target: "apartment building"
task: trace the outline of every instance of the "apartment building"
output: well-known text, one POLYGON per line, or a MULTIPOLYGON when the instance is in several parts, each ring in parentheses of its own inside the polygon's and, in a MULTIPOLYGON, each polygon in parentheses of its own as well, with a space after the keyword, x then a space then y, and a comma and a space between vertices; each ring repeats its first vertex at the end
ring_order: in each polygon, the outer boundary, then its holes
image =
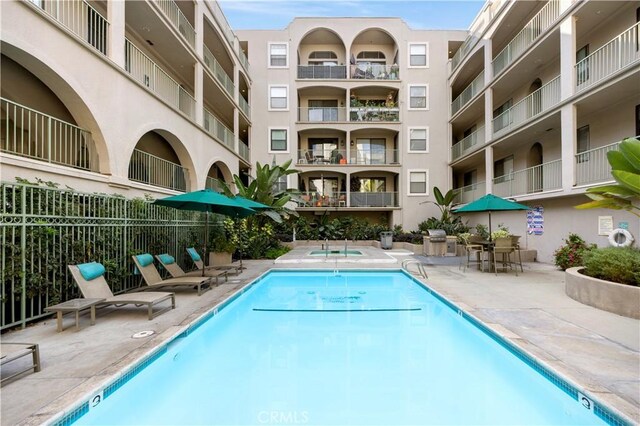
MULTIPOLYGON (((451 102, 449 120, 451 142, 450 155, 453 183, 459 202, 466 203, 488 193, 517 200, 534 208, 527 218, 522 211, 494 216, 493 224, 503 222, 514 233, 522 234, 525 245, 538 251, 539 260, 552 261, 553 252, 571 232, 577 233, 590 242, 606 247, 609 228, 627 228, 636 239, 640 238, 640 223, 637 217, 627 212, 607 210, 577 210, 573 207, 589 200, 583 195, 587 188, 612 181, 606 153, 617 148, 620 140, 640 134, 640 1, 584 1, 556 0, 529 2, 499 0, 487 3, 472 25, 467 39, 454 52, 450 65, 448 81, 451 102)), ((470 223, 485 223, 487 218, 477 214, 470 223)))
POLYGON ((253 72, 252 97, 254 110, 261 111, 252 118, 253 141, 252 158, 262 162, 282 163, 291 158, 299 173, 281 184, 300 189, 303 202, 298 208, 299 213, 310 217, 329 214, 329 218, 345 216, 362 217, 374 222, 402 226, 407 230, 416 229, 419 222, 439 213, 436 207, 425 202, 433 200, 432 191, 433 186, 445 189, 450 186, 448 158, 448 109, 444 100, 448 98, 447 78, 450 43, 459 46, 467 35, 467 31, 440 31, 412 30, 399 18, 295 18, 284 30, 238 30, 239 37, 246 42, 253 72))
POLYGON ((2 180, 12 181, 17 177, 50 181, 84 191, 122 194, 128 197, 150 194, 156 197, 214 186, 213 177, 230 182, 234 174, 247 178, 250 169, 251 83, 249 64, 240 42, 215 1, 142 0, 138 1, 100 0, 8 0, 1 2, 1 103, 0 160, 2 180))

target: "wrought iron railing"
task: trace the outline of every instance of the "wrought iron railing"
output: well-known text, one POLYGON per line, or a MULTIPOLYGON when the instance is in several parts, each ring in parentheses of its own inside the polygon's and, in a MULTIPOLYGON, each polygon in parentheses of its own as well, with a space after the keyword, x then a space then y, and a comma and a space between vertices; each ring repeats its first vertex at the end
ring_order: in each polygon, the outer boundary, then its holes
POLYGON ((373 121, 394 122, 398 122, 400 119, 400 112, 399 108, 375 107, 351 107, 349 110, 349 121, 373 121))
POLYGON ((298 110, 298 122, 346 122, 346 108, 342 107, 300 107, 298 110))
POLYGON ((204 238, 204 218, 201 213, 181 210, 155 205, 139 199, 130 200, 123 197, 84 193, 71 190, 3 182, 0 186, 0 221, 2 228, 0 235, 0 330, 23 326, 29 322, 52 315, 43 311, 45 307, 78 297, 79 292, 66 265, 96 261, 106 265, 106 280, 115 294, 139 288, 139 275, 135 275, 130 255, 134 253, 170 253, 182 267, 190 269, 194 266, 185 261, 185 248, 192 246, 200 248, 204 238))
POLYGON ((350 163, 364 165, 387 164, 398 164, 399 161, 398 156, 398 149, 378 149, 362 150, 352 149, 350 152, 350 163))
POLYGON ((107 56, 107 47, 108 21, 94 8, 86 1, 52 0, 31 0, 29 1, 43 10, 49 15, 83 40, 101 53, 107 56))
POLYGON ((341 66, 335 65, 336 66, 328 65, 298 65, 297 76, 298 79, 346 79, 346 66, 342 65, 341 66))
POLYGON ((539 11, 493 60, 493 68, 494 76, 497 76, 527 50, 539 36, 543 34, 560 16, 560 0, 549 0, 545 6, 539 11))
POLYGON ((479 149, 485 144, 485 130, 484 125, 452 146, 452 160, 455 160, 479 149))
POLYGON ((454 203, 459 204, 465 204, 476 200, 485 195, 486 191, 486 187, 485 182, 478 182, 466 186, 454 189, 454 203))
POLYGON ((548 110, 560 102, 560 75, 517 103, 511 108, 493 119, 493 135, 498 136, 548 110))
POLYGON ((195 48, 195 30, 191 24, 175 2, 174 0, 154 0, 154 3, 158 5, 159 7, 175 28, 185 39, 191 47, 195 48))
POLYGON ((135 148, 130 159, 128 175, 130 180, 147 184, 179 191, 186 191, 187 169, 177 164, 135 148))
POLYGON ((317 165, 332 165, 347 164, 346 149, 333 149, 329 148, 327 149, 302 149, 298 150, 298 164, 317 165))
POLYGON ((0 122, 0 150, 3 152, 85 170, 95 170, 97 162, 93 160, 90 149, 92 142, 91 133, 87 130, 4 98, 0 98, 0 109, 1 113, 0 122))
POLYGON ((585 185, 613 180, 611 173, 611 167, 607 158, 607 153, 610 151, 618 150, 620 142, 616 142, 611 144, 582 152, 575 155, 576 181, 576 185, 585 185))
POLYGON ((205 65, 211 72, 216 80, 220 83, 227 93, 233 98, 234 94, 234 84, 232 79, 226 73, 222 67, 214 56, 205 45, 203 48, 203 57, 205 65))
POLYGON ((346 192, 331 191, 330 193, 324 194, 317 192, 311 191, 309 192, 301 192, 299 196, 298 207, 347 207, 347 197, 346 192))
POLYGON ((248 162, 250 161, 250 150, 249 146, 245 143, 241 141, 239 141, 238 148, 238 152, 239 156, 248 162))
POLYGON ((459 96, 451 103, 451 113, 452 115, 456 113, 472 99, 479 93, 484 86, 484 70, 459 94, 459 96))
POLYGON ((505 197, 530 194, 558 189, 562 189, 562 161, 559 159, 536 166, 510 173, 493 179, 493 193, 498 196, 505 197))
POLYGON ((351 192, 349 198, 350 202, 349 207, 395 207, 399 206, 398 199, 398 192, 351 192))
POLYGON ((246 101, 242 95, 239 95, 239 104, 240 108, 246 116, 250 119, 251 117, 251 111, 249 103, 246 101))
POLYGON ((575 65, 576 81, 576 90, 580 91, 600 81, 635 62, 640 60, 640 23, 636 23, 631 27, 585 58, 580 61, 575 65))
POLYGON ((235 138, 233 132, 227 127, 211 113, 205 108, 203 110, 203 126, 205 130, 219 141, 228 147, 232 150, 234 150, 234 140, 235 138))
POLYGON ((130 74, 139 82, 171 105, 179 110, 192 119, 195 119, 195 100, 183 87, 161 68, 150 58, 127 39, 125 39, 125 70, 130 74))
POLYGON ((388 80, 399 80, 399 67, 396 65, 372 64, 358 64, 350 66, 350 78, 353 79, 388 80))

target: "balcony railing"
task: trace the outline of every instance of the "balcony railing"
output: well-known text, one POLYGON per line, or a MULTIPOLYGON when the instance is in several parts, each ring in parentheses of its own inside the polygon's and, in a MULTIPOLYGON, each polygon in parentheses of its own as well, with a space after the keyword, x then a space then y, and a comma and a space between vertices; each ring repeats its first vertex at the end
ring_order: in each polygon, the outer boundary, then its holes
POLYGON ((186 191, 186 184, 187 170, 178 164, 171 162, 138 149, 134 149, 130 162, 128 175, 130 180, 147 184, 179 191, 186 191))
POLYGON ((517 171, 493 179, 493 193, 498 196, 505 197, 530 194, 562 188, 562 165, 561 160, 555 160, 540 165, 517 171))
POLYGON ((598 82, 637 61, 640 60, 640 23, 637 23, 579 62, 575 65, 576 79, 576 90, 580 91, 598 82))
POLYGON ((298 122, 346 122, 346 108, 342 107, 329 107, 325 108, 321 107, 302 107, 298 109, 298 122))
POLYGON ((350 78, 355 79, 380 80, 399 80, 399 68, 397 65, 369 64, 350 65, 350 78))
POLYGON ((211 113, 205 108, 203 110, 203 126, 206 131, 215 138, 222 143, 228 147, 232 150, 234 150, 234 135, 232 131, 223 124, 211 113))
POLYGON ((459 110, 478 94, 484 86, 484 71, 482 71, 460 94, 452 103, 451 108, 451 113, 452 115, 459 111, 459 110))
POLYGON ((300 149, 298 152, 298 164, 319 165, 326 165, 331 164, 335 165, 340 164, 347 164, 346 150, 342 149, 326 149, 322 150, 314 149, 300 149))
POLYGON ((586 185, 614 180, 611 174, 611 167, 607 159, 607 152, 611 151, 618 150, 620 142, 615 143, 585 151, 575 155, 576 181, 576 185, 586 185))
POLYGON ((311 191, 312 192, 302 192, 300 195, 300 202, 298 203, 298 207, 347 207, 347 199, 346 192, 332 192, 329 194, 324 195, 320 193, 311 191))
POLYGON ((498 136, 505 133, 510 129, 523 123, 548 110, 560 102, 560 75, 545 85, 517 103, 511 108, 493 119, 493 135, 498 136))
POLYGON ((90 155, 89 146, 92 142, 91 133, 86 130, 38 111, 0 97, 1 116, 0 121, 0 151, 12 154, 85 170, 94 170, 95 164, 90 155))
POLYGON ((174 0, 154 0, 154 1, 173 25, 175 29, 179 31, 192 48, 195 48, 195 30, 191 24, 177 5, 174 0))
POLYGON ((191 119, 195 119, 195 100, 187 91, 152 60, 127 39, 125 39, 125 70, 131 74, 135 79, 168 103, 181 111, 191 119))
POLYGON ((205 65, 208 68, 215 78, 222 86, 229 95, 233 98, 234 94, 234 84, 232 80, 226 73, 214 56, 205 45, 203 48, 203 57, 205 65))
POLYGON ((350 202, 349 207, 395 207, 399 206, 398 199, 398 192, 350 192, 350 202))
POLYGON ((206 177, 205 189, 210 189, 217 192, 222 192, 222 187, 217 179, 209 177, 206 177))
POLYGON ((365 121, 388 122, 399 122, 399 108, 373 107, 351 107, 349 110, 349 121, 355 122, 356 121, 365 121))
POLYGON ((478 182, 463 187, 454 189, 454 203, 459 204, 464 204, 469 203, 478 199, 484 195, 486 191, 486 187, 485 182, 478 182))
POLYGON ((240 141, 238 145, 238 152, 239 156, 248 162, 250 161, 250 149, 247 144, 243 143, 245 142, 240 141))
POLYGON ((298 65, 297 76, 298 79, 346 79, 346 66, 342 65, 341 66, 335 65, 336 66, 328 65, 298 65))
POLYGON ((251 110, 249 105, 247 101, 240 95, 239 98, 239 104, 240 108, 249 119, 251 118, 251 110))
POLYGON ((30 0, 32 3, 41 8, 48 14, 87 43, 103 54, 107 56, 107 45, 108 21, 95 9, 85 1, 51 0, 44 1, 40 0, 30 0))
POLYGON ((250 65, 247 57, 243 50, 240 48, 238 48, 239 61, 244 68, 248 75, 249 73, 250 75, 250 65))
POLYGON ((540 35, 556 21, 560 15, 560 0, 549 0, 545 6, 539 11, 509 43, 494 59, 492 63, 493 65, 494 76, 498 76, 505 68, 512 63, 528 49, 540 35))
POLYGON ((475 151, 480 148, 485 144, 485 138, 484 125, 475 131, 471 134, 458 142, 452 146, 452 160, 455 160, 470 153, 475 151))
POLYGON ((349 162, 352 164, 365 165, 369 165, 398 164, 399 162, 397 149, 382 149, 378 150, 373 149, 369 150, 350 150, 350 158, 349 162))
POLYGON ((451 70, 453 71, 461 62, 464 58, 472 49, 475 46, 479 39, 476 35, 470 34, 465 40, 460 47, 453 56, 451 64, 451 70))
POLYGON ((234 44, 235 35, 224 14, 217 1, 210 1, 206 2, 211 6, 215 20, 216 20, 225 37, 231 46, 235 45, 234 44))

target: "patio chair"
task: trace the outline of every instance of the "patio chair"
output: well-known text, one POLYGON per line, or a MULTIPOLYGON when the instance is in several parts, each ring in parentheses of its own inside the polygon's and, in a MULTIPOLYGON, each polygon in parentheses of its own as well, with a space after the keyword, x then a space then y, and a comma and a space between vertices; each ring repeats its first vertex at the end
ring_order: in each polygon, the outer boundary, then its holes
POLYGON ((485 272, 484 271, 485 252, 484 247, 474 236, 469 236, 464 245, 465 252, 466 258, 462 258, 461 263, 458 269, 462 268, 464 273, 471 263, 477 263, 479 266, 481 271, 485 272))
POLYGON ((221 270, 229 272, 233 271, 237 275, 242 272, 242 265, 227 264, 225 265, 210 265, 206 267, 205 266, 199 253, 192 247, 186 249, 191 258, 198 270, 202 271, 202 269, 209 270, 221 270))
POLYGON ((202 289, 208 289, 212 277, 202 276, 184 276, 177 278, 162 279, 158 271, 153 263, 153 257, 147 253, 132 256, 135 264, 147 286, 148 289, 171 287, 177 287, 197 289, 198 297, 202 294, 202 289))
POLYGON ((114 295, 108 285, 104 277, 105 270, 103 265, 99 263, 94 262, 78 265, 67 265, 84 298, 101 298, 106 300, 97 305, 100 306, 112 305, 119 307, 130 304, 137 306, 135 307, 147 306, 149 320, 171 309, 175 309, 175 297, 174 293, 168 292, 148 292, 142 293, 138 292, 114 295), (157 305, 167 300, 171 300, 171 305, 158 310, 154 312, 153 308, 157 305))
MULTIPOLYGON (((497 276, 498 270, 498 266, 497 268, 498 261, 497 259, 498 255, 501 255, 501 259, 500 263, 505 271, 509 268, 510 269, 514 269, 513 266, 514 263, 511 259, 511 254, 515 254, 515 249, 513 245, 510 237, 505 237, 503 238, 496 238, 493 243, 494 243, 492 250, 493 258, 494 270, 497 276)), ((516 276, 518 275, 517 268, 516 266, 515 270, 516 276)))
MULTIPOLYGON (((186 272, 176 263, 174 258, 167 253, 155 256, 162 266, 173 278, 190 277, 203 277, 203 274, 202 270, 197 270, 186 272)), ((216 284, 219 284, 219 277, 225 277, 225 283, 228 279, 228 271, 224 270, 205 270, 204 276, 214 278, 216 279, 216 284)))
POLYGON ((7 376, 1 379, 0 384, 33 369, 34 372, 39 372, 41 369, 39 352, 39 348, 37 344, 23 343, 4 342, 0 344, 0 369, 7 372, 7 367, 3 367, 7 364, 11 362, 31 355, 32 359, 31 364, 25 367, 24 364, 17 372, 12 372, 7 376))

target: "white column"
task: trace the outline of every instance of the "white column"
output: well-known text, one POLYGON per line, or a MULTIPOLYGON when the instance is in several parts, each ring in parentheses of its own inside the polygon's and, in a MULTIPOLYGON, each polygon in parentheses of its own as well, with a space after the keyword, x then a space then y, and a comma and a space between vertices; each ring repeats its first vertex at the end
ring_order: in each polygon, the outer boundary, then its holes
POLYGON ((487 147, 485 150, 485 194, 493 193, 494 164, 494 158, 493 147, 487 147))
MULTIPOLYGON (((351 201, 350 196, 351 192, 350 188, 351 174, 350 172, 347 172, 345 177, 346 181, 345 180, 346 196, 346 207, 351 207, 351 201)), ((398 190, 396 187, 396 191, 398 190)))
POLYGON ((484 130, 485 134, 485 143, 488 144, 492 140, 493 134, 492 122, 493 120, 493 97, 492 88, 487 88, 484 93, 484 122, 485 126, 484 130))
POLYGON ((575 160, 577 141, 577 111, 575 105, 566 105, 561 108, 561 149, 562 171, 562 186, 563 190, 567 191, 573 188, 575 180, 575 160))
POLYGON ((194 18, 195 26, 194 24, 195 36, 195 48, 197 56, 201 58, 203 57, 204 35, 204 27, 203 2, 195 2, 194 13, 194 18))
POLYGON ((194 66, 194 96, 196 105, 195 106, 195 120, 198 125, 203 126, 204 122, 203 119, 204 97, 204 88, 203 90, 204 82, 204 71, 203 66, 198 60, 194 66))
POLYGON ((492 55, 493 55, 492 50, 492 39, 483 39, 484 47, 484 86, 487 87, 489 83, 493 78, 492 55))
POLYGON ((560 73, 561 95, 562 100, 566 99, 573 95, 575 88, 575 70, 576 48, 576 20, 574 16, 569 16, 560 24, 560 73))
POLYGON ((125 1, 112 1, 107 1, 107 18, 109 22, 108 39, 108 57, 124 70, 125 66, 125 1))
POLYGON ((234 146, 235 153, 239 153, 239 146, 240 142, 239 133, 240 133, 239 128, 239 112, 238 108, 234 108, 233 119, 234 146))

